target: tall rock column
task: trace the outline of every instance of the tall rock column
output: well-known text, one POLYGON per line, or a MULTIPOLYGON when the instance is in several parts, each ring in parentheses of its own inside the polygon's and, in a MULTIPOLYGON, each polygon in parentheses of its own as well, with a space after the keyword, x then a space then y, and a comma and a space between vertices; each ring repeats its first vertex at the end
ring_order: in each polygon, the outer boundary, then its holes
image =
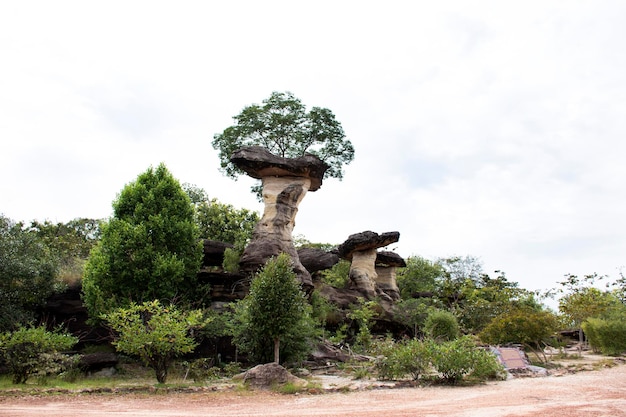
POLYGON ((400 294, 396 278, 396 267, 405 267, 406 263, 402 257, 395 252, 385 251, 377 252, 375 267, 377 276, 376 279, 376 284, 381 291, 389 296, 394 301, 400 300, 400 294))
POLYGON ((310 273, 303 266, 300 261, 292 239, 292 232, 295 225, 295 218, 300 203, 308 191, 315 191, 321 187, 323 175, 329 166, 315 156, 309 154, 299 158, 284 158, 273 155, 267 149, 257 146, 242 148, 234 153, 230 160, 238 167, 252 177, 262 181, 262 193, 264 205, 264 211, 261 219, 255 228, 251 241, 245 249, 240 260, 240 268, 242 272, 255 273, 270 258, 284 252, 292 258, 295 272, 305 288, 311 289, 313 285, 310 273))

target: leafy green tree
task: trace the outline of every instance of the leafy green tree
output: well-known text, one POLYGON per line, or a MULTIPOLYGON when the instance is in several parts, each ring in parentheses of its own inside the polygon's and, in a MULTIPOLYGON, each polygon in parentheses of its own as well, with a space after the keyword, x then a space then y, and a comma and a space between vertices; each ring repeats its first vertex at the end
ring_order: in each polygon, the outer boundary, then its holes
POLYGON ((221 203, 216 199, 202 201, 195 206, 195 218, 199 228, 200 234, 203 238, 229 243, 243 247, 250 239, 256 225, 260 219, 258 213, 247 209, 236 209, 233 205, 221 203))
POLYGON ((598 317, 589 318, 582 323, 582 327, 588 339, 589 343, 594 350, 599 351, 606 355, 619 355, 626 352, 626 306, 620 303, 615 305, 598 317))
POLYGON ((437 283, 443 278, 445 271, 441 265, 419 256, 413 256, 406 259, 406 267, 398 268, 397 275, 397 283, 400 290, 401 297, 405 300, 422 294, 433 293, 437 287, 437 283))
POLYGON ((58 259, 40 237, 35 233, 26 229, 22 223, 16 223, 0 214, 0 331, 14 330, 21 326, 28 324, 34 319, 34 312, 55 289, 55 279, 58 269, 58 259))
POLYGON ((202 246, 194 219, 193 208, 187 195, 165 166, 161 164, 155 169, 151 168, 139 175, 136 181, 126 185, 113 204, 114 217, 102 225, 101 239, 93 250, 86 266, 83 282, 83 299, 93 319, 115 308, 127 306, 132 302, 139 302, 157 300, 173 302, 193 303, 203 301, 209 289, 200 287, 196 281, 202 258, 202 246))
POLYGON ((45 354, 55 353, 68 350, 77 343, 78 338, 70 335, 58 332, 49 332, 43 327, 22 327, 12 332, 8 332, 0 334, 0 351, 12 376, 12 380, 14 384, 24 384, 32 374, 41 372, 45 370, 49 359, 45 354))
POLYGON ((117 332, 118 337, 114 343, 117 350, 130 355, 136 355, 155 371, 156 378, 159 383, 165 383, 168 375, 168 370, 173 359, 184 354, 192 352, 197 345, 192 335, 193 330, 203 325, 203 319, 201 310, 185 312, 179 310, 174 306, 164 306, 157 300, 140 304, 132 304, 126 308, 120 308, 101 316, 111 328, 117 332))
POLYGON ((53 223, 49 221, 40 222, 32 220, 29 230, 36 234, 50 249, 50 250, 59 260, 59 267, 58 280, 67 283, 77 282, 81 279, 84 266, 89 256, 91 250, 98 242, 100 235, 100 221, 95 219, 83 218, 77 218, 65 223, 53 223))
POLYGON ((609 291, 603 291, 594 286, 605 277, 594 274, 586 275, 581 278, 572 274, 567 274, 564 281, 560 282, 561 287, 560 292, 563 294, 559 300, 559 309, 567 326, 579 330, 579 340, 582 345, 584 335, 582 327, 583 322, 590 318, 599 317, 621 301, 609 291))
POLYGON ((272 351, 274 362, 279 363, 281 347, 290 348, 290 354, 293 359, 301 357, 310 350, 309 342, 314 335, 314 325, 311 316, 311 307, 308 303, 292 268, 292 262, 289 256, 283 253, 276 257, 269 259, 261 270, 253 278, 248 296, 237 304, 235 313, 234 342, 241 350, 250 354, 255 358, 261 360, 267 359, 272 351))
POLYGON ((277 156, 291 158, 301 157, 307 153, 316 155, 330 166, 325 174, 325 178, 343 178, 343 165, 350 163, 354 157, 354 149, 350 141, 346 139, 343 129, 331 111, 325 108, 313 107, 308 113, 303 103, 290 92, 273 92, 269 98, 263 101, 262 105, 255 104, 245 107, 234 119, 236 124, 225 129, 222 133, 214 135, 212 145, 218 151, 222 170, 228 176, 234 178, 243 173, 229 161, 235 151, 246 146, 262 146, 277 156))
POLYGON ((524 308, 520 307, 507 311, 496 317, 483 329, 479 336, 484 343, 499 345, 513 343, 521 344, 540 351, 543 343, 545 343, 554 335, 558 328, 558 320, 555 314, 546 310, 538 310, 530 308, 524 308))

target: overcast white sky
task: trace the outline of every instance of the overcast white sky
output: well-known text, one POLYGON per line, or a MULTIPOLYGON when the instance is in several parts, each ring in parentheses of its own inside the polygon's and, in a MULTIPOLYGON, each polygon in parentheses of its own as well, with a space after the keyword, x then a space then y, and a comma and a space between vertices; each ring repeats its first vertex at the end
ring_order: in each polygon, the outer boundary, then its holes
POLYGON ((315 242, 341 243, 351 234, 367 230, 401 232, 400 243, 391 246, 402 256, 420 255, 429 258, 471 255, 481 259, 488 274, 498 269, 527 289, 548 289, 568 273, 583 275, 595 272, 615 277, 626 262, 626 46, 626 2, 616 1, 282 1, 211 1, 3 2, 0 6, 0 213, 15 220, 68 221, 76 217, 108 218, 116 193, 149 167, 164 162, 177 179, 200 186, 222 202, 261 211, 262 207, 249 192, 250 180, 231 181, 219 172, 217 153, 211 147, 212 136, 233 124, 232 117, 249 104, 261 102, 274 91, 292 91, 305 105, 331 108, 357 151, 354 162, 346 167, 344 181, 328 180, 316 193, 309 193, 301 204, 295 232, 315 242))

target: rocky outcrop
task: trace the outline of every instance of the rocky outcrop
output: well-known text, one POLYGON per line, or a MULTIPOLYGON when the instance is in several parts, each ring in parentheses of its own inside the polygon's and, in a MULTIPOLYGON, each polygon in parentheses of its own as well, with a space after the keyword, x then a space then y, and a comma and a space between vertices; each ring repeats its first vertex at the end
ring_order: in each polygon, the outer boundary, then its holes
POLYGON ((239 374, 234 377, 235 380, 241 379, 245 384, 255 388, 267 389, 285 384, 290 383, 296 386, 302 387, 307 385, 306 380, 297 377, 293 375, 286 369, 282 366, 276 363, 269 363, 256 366, 243 373, 239 374))
POLYGON ((308 191, 315 191, 320 188, 325 171, 329 166, 315 156, 309 154, 299 158, 284 158, 273 155, 263 147, 246 147, 235 152, 230 159, 234 164, 253 178, 261 179, 264 208, 263 216, 256 226, 251 241, 245 249, 240 260, 240 271, 254 274, 270 258, 284 252, 292 258, 295 272, 305 288, 310 290, 313 286, 311 276, 300 261, 292 240, 292 232, 295 225, 295 217, 300 203, 308 191))
POLYGON ((379 289, 376 284, 378 277, 376 269, 377 249, 399 241, 399 232, 389 232, 380 234, 370 231, 366 231, 361 233, 350 235, 348 239, 337 248, 338 255, 342 258, 351 261, 350 275, 351 285, 369 299, 382 295, 386 298, 391 298, 379 289))
POLYGON ((328 252, 321 249, 313 248, 301 248, 297 250, 299 259, 302 264, 312 275, 320 271, 329 269, 339 262, 340 258, 335 252, 328 252))
POLYGON ((214 266, 221 267, 223 263, 224 259, 224 253, 227 248, 231 248, 235 247, 231 244, 219 241, 205 239, 203 242, 203 267, 214 266))
POLYGON ((376 277, 375 281, 377 287, 394 301, 400 300, 400 294, 396 279, 396 267, 405 267, 406 263, 402 257, 394 252, 386 251, 382 251, 377 253, 375 264, 376 277))

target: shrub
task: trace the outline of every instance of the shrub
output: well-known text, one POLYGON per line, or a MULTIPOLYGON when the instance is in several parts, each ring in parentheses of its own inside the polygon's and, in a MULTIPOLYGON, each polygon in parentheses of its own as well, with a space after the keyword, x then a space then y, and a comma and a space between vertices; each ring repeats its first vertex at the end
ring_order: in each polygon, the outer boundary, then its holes
POLYGON ((470 376, 476 380, 485 380, 493 376, 497 376, 500 372, 502 368, 497 359, 492 353, 478 347, 468 335, 455 340, 442 343, 437 343, 431 340, 427 342, 432 365, 446 383, 455 384, 462 380, 465 376, 470 376))
POLYGON ((557 328, 557 317, 552 313, 548 311, 538 311, 530 309, 522 309, 520 308, 505 312, 491 320, 491 321, 480 334, 480 338, 483 342, 496 345, 498 344, 517 343, 533 347, 539 349, 542 342, 546 343, 555 332, 557 328))
POLYGON ((582 327, 587 337, 590 344, 594 349, 599 349, 604 355, 618 355, 626 351, 626 323, 624 320, 610 319, 590 318, 583 323, 582 327))
POLYGON ((114 344, 117 350, 132 355, 136 355, 155 371, 158 383, 165 383, 172 359, 186 353, 191 353, 197 344, 190 334, 191 330, 202 325, 202 313, 198 310, 187 312, 182 312, 172 306, 163 306, 156 300, 151 302, 145 302, 141 305, 133 304, 127 308, 120 308, 110 313, 101 316, 119 335, 114 344))
POLYGON ((79 341, 76 337, 58 332, 51 332, 42 327, 35 327, 27 328, 23 327, 13 332, 4 333, 0 335, 0 349, 11 374, 13 383, 18 384, 26 383, 30 375, 37 374, 43 375, 53 372, 60 372, 64 369, 62 357, 53 354, 69 349, 79 341))
POLYGON ((424 329, 426 334, 432 339, 444 341, 449 341, 458 338, 460 333, 458 321, 454 315, 448 311, 435 309, 430 311, 424 323, 424 329))
POLYGON ((382 355, 376 362, 376 368, 380 378, 395 380, 404 378, 409 374, 413 380, 418 380, 421 375, 427 370, 430 362, 429 352, 424 342, 414 339, 389 346, 383 350, 382 355))

